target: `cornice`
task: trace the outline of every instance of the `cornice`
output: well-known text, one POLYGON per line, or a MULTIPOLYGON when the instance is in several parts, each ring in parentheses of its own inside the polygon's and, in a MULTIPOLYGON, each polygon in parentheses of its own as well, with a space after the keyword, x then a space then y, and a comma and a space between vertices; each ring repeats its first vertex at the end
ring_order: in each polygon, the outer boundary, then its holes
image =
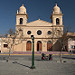
POLYGON ((16 16, 19 15, 26 15, 28 20, 28 15, 26 14, 16 14, 16 16))
MULTIPOLYGON (((49 38, 38 38, 34 37, 34 39, 59 39, 61 37, 57 38, 51 38, 53 37, 49 38)), ((32 38, 27 37, 21 38, 17 37, 15 38, 18 39, 27 39, 25 40, 30 39, 32 38)))
POLYGON ((46 26, 34 26, 22 25, 16 25, 16 27, 64 27, 64 25, 58 25, 46 26))

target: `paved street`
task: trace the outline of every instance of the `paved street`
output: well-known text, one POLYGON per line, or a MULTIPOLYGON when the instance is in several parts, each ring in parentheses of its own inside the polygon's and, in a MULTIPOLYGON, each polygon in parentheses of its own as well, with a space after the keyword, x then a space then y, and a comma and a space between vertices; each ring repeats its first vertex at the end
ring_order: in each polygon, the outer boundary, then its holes
POLYGON ((7 61, 6 63, 7 57, 8 56, 0 56, 0 75, 75 75, 75 55, 70 55, 72 56, 68 55, 66 55, 62 57, 62 59, 64 62, 65 63, 60 63, 59 60, 59 56, 53 56, 53 60, 51 61, 43 61, 41 60, 41 56, 35 56, 35 65, 36 69, 30 69, 32 61, 31 63, 31 56, 11 56, 8 63, 7 61))

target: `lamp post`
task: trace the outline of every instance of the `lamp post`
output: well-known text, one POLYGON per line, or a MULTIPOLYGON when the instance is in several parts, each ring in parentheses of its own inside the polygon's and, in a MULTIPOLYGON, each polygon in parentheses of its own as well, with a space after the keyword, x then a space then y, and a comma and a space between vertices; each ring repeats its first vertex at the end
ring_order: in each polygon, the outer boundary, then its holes
POLYGON ((34 62, 34 35, 31 35, 32 40, 33 44, 32 50, 33 48, 32 55, 32 64, 31 69, 35 69, 34 62))

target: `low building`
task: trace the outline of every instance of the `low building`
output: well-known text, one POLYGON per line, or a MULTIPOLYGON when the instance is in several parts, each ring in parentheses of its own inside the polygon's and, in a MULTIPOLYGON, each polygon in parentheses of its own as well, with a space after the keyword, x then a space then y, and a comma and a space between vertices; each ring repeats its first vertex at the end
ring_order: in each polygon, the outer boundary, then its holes
POLYGON ((71 52, 75 51, 75 32, 69 32, 65 34, 65 38, 64 42, 65 50, 71 52))

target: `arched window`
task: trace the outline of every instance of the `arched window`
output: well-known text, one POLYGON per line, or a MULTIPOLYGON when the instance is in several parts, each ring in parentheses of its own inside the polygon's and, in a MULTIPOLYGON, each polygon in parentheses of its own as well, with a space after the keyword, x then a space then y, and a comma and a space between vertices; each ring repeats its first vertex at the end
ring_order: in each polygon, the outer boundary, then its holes
POLYGON ((26 51, 31 51, 31 47, 32 47, 31 41, 27 41, 26 47, 26 51))
POLYGON ((20 24, 23 24, 23 18, 20 18, 20 24))
POLYGON ((59 19, 58 17, 56 20, 56 25, 58 25, 60 20, 59 19))

